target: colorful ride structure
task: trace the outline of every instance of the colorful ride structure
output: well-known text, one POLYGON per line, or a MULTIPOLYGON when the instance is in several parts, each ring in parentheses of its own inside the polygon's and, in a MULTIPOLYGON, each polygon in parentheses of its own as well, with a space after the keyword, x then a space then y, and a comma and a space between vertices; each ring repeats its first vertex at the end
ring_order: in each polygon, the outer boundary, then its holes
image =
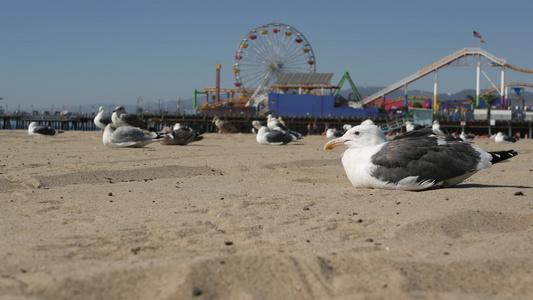
POLYGON ((517 85, 525 87, 524 83, 505 84, 505 73, 507 68, 520 72, 529 73, 533 73, 533 70, 521 68, 508 64, 505 59, 499 58, 480 48, 464 48, 433 63, 419 70, 415 73, 365 98, 362 104, 364 106, 369 106, 379 104, 385 105, 385 96, 402 88, 405 90, 404 105, 407 105, 408 97, 408 85, 434 72, 435 77, 433 99, 433 112, 435 115, 439 107, 439 101, 437 97, 438 91, 438 70, 447 66, 474 66, 477 68, 476 85, 476 93, 474 101, 472 101, 472 106, 478 107, 480 103, 481 92, 480 87, 480 79, 482 71, 482 66, 501 67, 501 85, 497 86, 493 85, 494 88, 489 92, 498 92, 500 96, 503 108, 508 104, 508 89, 501 87, 509 87, 517 85))
POLYGON ((409 106, 416 102, 422 103, 419 107, 433 110, 433 115, 437 114, 440 104, 449 105, 446 101, 438 100, 438 71, 445 66, 475 66, 477 70, 476 93, 475 98, 469 100, 461 101, 460 106, 470 104, 471 108, 480 107, 480 99, 483 95, 495 92, 499 93, 501 107, 506 108, 508 104, 509 89, 516 86, 532 86, 526 83, 505 83, 505 73, 507 68, 520 72, 533 73, 533 70, 516 67, 480 48, 463 48, 435 62, 365 98, 361 96, 347 71, 337 86, 330 85, 333 74, 316 73, 316 59, 310 44, 303 34, 291 26, 279 23, 271 23, 252 29, 242 38, 235 52, 232 69, 235 79, 234 88, 220 88, 220 65, 216 65, 216 87, 194 92, 194 107, 202 114, 220 114, 263 115, 272 114, 286 116, 348 117, 353 116, 360 117, 365 112, 359 111, 367 109, 372 115, 377 108, 391 110, 409 106), (435 77, 432 98, 408 95, 408 85, 432 73, 435 77), (482 94, 480 88, 480 73, 486 75, 481 66, 501 67, 501 85, 497 86, 489 79, 494 88, 482 94), (347 100, 340 95, 341 89, 346 80, 350 83, 351 92, 347 100), (403 88, 405 97, 396 99, 386 99, 386 96, 403 88), (203 106, 197 107, 197 97, 200 93, 207 95, 203 106), (227 93, 224 101, 220 101, 220 93, 227 93), (210 94, 214 101, 210 102, 210 94))
POLYGON ((257 27, 249 32, 241 39, 234 56, 234 62, 232 71, 235 77, 235 87, 241 90, 244 95, 254 98, 261 94, 266 93, 271 85, 276 82, 277 78, 283 74, 288 73, 315 73, 316 69, 316 62, 313 50, 309 42, 304 35, 293 27, 285 24, 277 23, 272 23, 257 27), (249 94, 248 90, 254 90, 253 94, 249 94))

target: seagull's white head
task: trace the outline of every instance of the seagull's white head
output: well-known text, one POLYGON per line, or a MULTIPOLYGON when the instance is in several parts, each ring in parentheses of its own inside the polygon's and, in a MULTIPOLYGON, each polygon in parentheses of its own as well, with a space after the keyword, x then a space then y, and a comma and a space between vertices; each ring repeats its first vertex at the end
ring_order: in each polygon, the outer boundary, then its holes
POLYGON ((410 131, 414 130, 414 125, 411 121, 407 121, 405 122, 406 130, 406 131, 410 131))
POLYGON ((113 112, 121 113, 125 112, 125 108, 122 106, 117 106, 113 112))
POLYGON ((363 121, 360 125, 375 125, 375 124, 371 119, 367 119, 363 121))
POLYGON ((345 133, 342 137, 328 141, 323 148, 326 150, 331 150, 342 145, 345 145, 349 148, 358 148, 375 146, 384 143, 386 140, 386 138, 382 131, 378 126, 374 125, 359 125, 352 128, 345 133))
POLYGON ((253 127, 258 130, 262 127, 262 126, 258 120, 253 120, 252 123, 253 127))
POLYGON ((346 131, 347 131, 353 127, 352 125, 348 124, 344 124, 343 126, 343 130, 346 131))

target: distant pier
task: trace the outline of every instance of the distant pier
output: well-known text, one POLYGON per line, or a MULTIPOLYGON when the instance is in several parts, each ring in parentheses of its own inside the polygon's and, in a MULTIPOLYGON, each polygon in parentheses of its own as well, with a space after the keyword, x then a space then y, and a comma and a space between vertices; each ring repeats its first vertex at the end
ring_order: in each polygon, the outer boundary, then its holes
MULTIPOLYGON (((93 123, 94 116, 79 116, 75 115, 69 116, 44 115, 14 114, 0 115, 0 129, 8 130, 27 129, 30 123, 35 121, 40 124, 67 131, 96 131, 100 130, 93 123)), ((445 132, 459 134, 463 129, 467 133, 472 133, 478 135, 487 135, 489 131, 493 134, 500 132, 510 135, 520 134, 520 138, 531 138, 533 129, 531 120, 517 120, 509 121, 497 120, 490 126, 488 120, 459 120, 444 118, 437 118, 445 132)), ((217 128, 212 122, 214 115, 187 115, 165 114, 138 114, 151 127, 158 131, 165 127, 180 123, 194 128, 202 132, 217 132, 217 128)), ((283 117, 283 120, 289 128, 304 135, 311 134, 322 134, 327 126, 340 128, 344 124, 358 125, 364 119, 356 118, 293 117, 283 117)), ((251 121, 256 120, 266 124, 266 118, 234 113, 236 114, 226 114, 220 117, 233 123, 240 133, 251 133, 251 121)), ((394 121, 385 114, 380 118, 372 119, 376 124, 381 125, 394 121)))

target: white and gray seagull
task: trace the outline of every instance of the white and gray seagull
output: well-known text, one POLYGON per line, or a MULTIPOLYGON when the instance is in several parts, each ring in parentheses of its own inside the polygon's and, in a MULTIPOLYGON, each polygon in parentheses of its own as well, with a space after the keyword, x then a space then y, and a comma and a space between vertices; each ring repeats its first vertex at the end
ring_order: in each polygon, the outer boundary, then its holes
POLYGON ((279 131, 290 134, 294 136, 298 139, 303 139, 303 135, 295 131, 290 130, 285 124, 270 114, 267 117, 267 126, 270 131, 275 131, 273 130, 279 131))
POLYGON ((107 124, 111 123, 112 121, 110 116, 104 116, 104 107, 100 105, 98 114, 95 117, 93 121, 96 126, 101 129, 104 130, 107 124))
POLYGON ((431 128, 422 129, 404 133, 391 140, 387 141, 380 128, 374 125, 360 125, 352 128, 339 138, 331 140, 324 145, 325 150, 330 150, 343 145, 349 147, 343 154, 341 160, 348 178, 354 187, 410 190, 422 190, 432 187, 450 187, 456 185, 480 170, 488 168, 494 164, 516 156, 517 152, 513 150, 493 152, 489 152, 474 144, 455 139, 448 139, 444 136, 438 136, 434 134, 431 128))
POLYGON ((195 130, 188 126, 180 124, 181 123, 176 123, 173 127, 171 131, 165 133, 164 138, 160 141, 162 145, 186 145, 193 142, 202 140, 203 138, 202 133, 195 130))
POLYGON ((57 130, 49 126, 41 125, 40 125, 36 122, 31 122, 29 125, 28 130, 28 134, 31 135, 36 136, 49 135, 53 136, 58 134, 63 133, 63 130, 57 130))
POLYGON ((111 122, 105 127, 102 139, 105 146, 118 148, 125 147, 142 147, 150 143, 158 141, 163 137, 155 132, 151 132, 143 130, 137 127, 129 126, 117 126, 111 122))
POLYGON ((130 114, 126 113, 125 108, 122 106, 117 106, 113 112, 111 118, 113 123, 117 126, 130 126, 137 127, 141 129, 148 129, 148 127, 146 123, 138 116, 134 114, 130 114))
POLYGON ((511 137, 507 135, 502 133, 503 132, 498 132, 494 138, 495 142, 502 143, 513 143, 517 142, 517 139, 513 137, 511 137))
POLYGON ((276 130, 271 130, 266 126, 261 126, 258 130, 256 137, 256 141, 260 144, 271 145, 285 145, 291 142, 298 140, 298 138, 292 134, 276 130))

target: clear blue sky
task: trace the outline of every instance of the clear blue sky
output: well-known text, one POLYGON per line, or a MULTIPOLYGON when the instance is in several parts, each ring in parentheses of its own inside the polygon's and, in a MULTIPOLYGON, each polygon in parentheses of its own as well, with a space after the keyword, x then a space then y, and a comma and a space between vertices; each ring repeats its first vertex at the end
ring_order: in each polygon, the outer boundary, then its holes
MULTIPOLYGON (((215 86, 215 64, 222 64, 221 87, 233 87, 234 76, 231 71, 235 51, 241 39, 251 30, 261 25, 278 22, 290 25, 303 33, 314 49, 318 73, 335 73, 331 84, 337 84, 344 72, 348 71, 357 86, 387 86, 464 47, 479 47, 515 66, 533 69, 533 5, 531 1, 380 1, 312 1, 271 0, 267 1, 199 0, 191 1, 129 0, 0 0, 0 88, 1 106, 8 104, 10 112, 20 105, 21 110, 29 110, 31 105, 43 107, 70 105, 89 105, 97 103, 134 104, 139 96, 148 101, 187 99, 192 97, 194 90, 215 86), (481 44, 471 36, 473 30, 480 32, 487 43, 481 44)), ((439 71, 439 92, 447 93, 475 87, 475 67, 450 67, 439 71)), ((533 75, 507 70, 506 82, 520 81, 533 83, 533 75)), ((433 90, 433 75, 408 87, 412 89, 433 90)), ((500 81, 498 71, 486 71, 498 85, 500 81)), ((490 82, 483 77, 482 89, 491 88, 490 82)))

